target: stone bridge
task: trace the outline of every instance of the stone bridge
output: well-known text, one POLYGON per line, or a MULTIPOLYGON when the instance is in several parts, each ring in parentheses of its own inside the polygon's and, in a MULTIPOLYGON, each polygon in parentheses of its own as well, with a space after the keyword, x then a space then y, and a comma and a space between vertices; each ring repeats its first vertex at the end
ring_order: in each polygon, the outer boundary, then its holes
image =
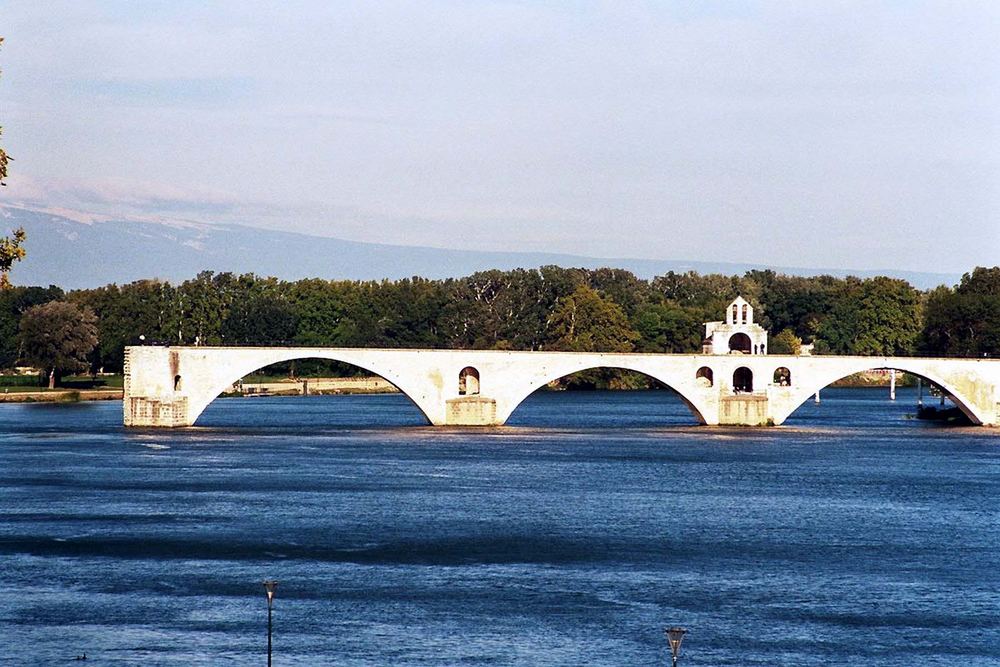
POLYGON ((677 392, 701 424, 778 425, 816 392, 847 375, 874 369, 894 369, 918 376, 940 387, 974 424, 996 426, 1000 421, 1000 360, 893 357, 594 353, 508 351, 283 347, 184 347, 142 346, 125 348, 124 420, 125 426, 172 427, 193 425, 208 405, 241 378, 267 365, 301 359, 324 359, 351 364, 388 380, 414 402, 432 425, 478 426, 503 424, 524 399, 549 382, 580 371, 604 368, 623 369, 649 375, 677 392))

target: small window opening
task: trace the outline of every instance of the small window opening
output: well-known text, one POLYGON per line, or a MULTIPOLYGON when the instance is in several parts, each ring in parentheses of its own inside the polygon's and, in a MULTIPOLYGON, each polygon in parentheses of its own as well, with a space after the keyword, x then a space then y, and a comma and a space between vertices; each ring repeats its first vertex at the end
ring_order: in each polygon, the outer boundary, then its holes
POLYGON ((785 367, 778 367, 774 373, 774 384, 781 386, 791 386, 791 374, 789 369, 785 367))
POLYGON ((709 387, 713 386, 714 382, 712 369, 706 366, 698 369, 696 373, 696 381, 699 385, 709 387))
POLYGON ((480 376, 478 370, 473 367, 467 367, 462 369, 459 375, 459 380, 458 391, 459 395, 478 395, 480 392, 480 376))
POLYGON ((746 325, 748 318, 748 305, 744 304, 742 307, 742 323, 746 325))
POLYGON ((179 375, 175 375, 173 385, 173 389, 175 392, 181 390, 181 376, 179 375))
POLYGON ((733 389, 734 393, 753 393, 753 373, 748 367, 740 367, 734 372, 733 379, 733 389))

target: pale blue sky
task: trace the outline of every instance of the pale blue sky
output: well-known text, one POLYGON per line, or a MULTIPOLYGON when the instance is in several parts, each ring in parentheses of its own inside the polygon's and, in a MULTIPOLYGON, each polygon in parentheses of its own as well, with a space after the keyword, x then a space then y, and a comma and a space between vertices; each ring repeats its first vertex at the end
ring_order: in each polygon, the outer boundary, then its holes
POLYGON ((6 149, 17 158, 2 199, 116 215, 139 214, 247 224, 367 241, 495 250, 551 250, 599 256, 737 261, 799 266, 959 271, 1000 260, 1000 2, 366 2, 45 2, 14 0, 0 4, 0 34, 7 38, 1 54, 0 115, 6 149))

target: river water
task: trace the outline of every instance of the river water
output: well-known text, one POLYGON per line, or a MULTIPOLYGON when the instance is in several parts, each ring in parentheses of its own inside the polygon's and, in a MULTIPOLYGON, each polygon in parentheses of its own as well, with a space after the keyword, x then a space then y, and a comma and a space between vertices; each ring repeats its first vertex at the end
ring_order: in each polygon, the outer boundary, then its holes
POLYGON ((416 408, 400 395, 217 400, 192 430, 123 430, 119 403, 0 406, 0 665, 58 665, 84 653, 94 665, 264 665, 266 641, 265 577, 280 580, 274 606, 274 665, 666 665, 664 625, 687 626, 681 665, 1000 665, 1000 431, 941 427, 905 418, 916 400, 904 389, 892 404, 883 390, 830 389, 776 430, 695 427, 685 407, 668 392, 539 393, 528 399, 505 428, 461 430, 426 428, 416 408))

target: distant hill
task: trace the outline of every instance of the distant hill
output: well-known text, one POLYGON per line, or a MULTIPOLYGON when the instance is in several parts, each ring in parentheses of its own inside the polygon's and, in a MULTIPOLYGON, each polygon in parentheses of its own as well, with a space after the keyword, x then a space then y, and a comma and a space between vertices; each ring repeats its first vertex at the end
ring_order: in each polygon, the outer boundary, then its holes
POLYGON ((27 230, 27 258, 15 266, 11 282, 22 285, 58 285, 67 289, 92 287, 156 277, 178 283, 204 270, 252 273, 289 280, 316 277, 330 279, 396 279, 415 276, 430 278, 458 277, 488 269, 532 268, 547 265, 590 268, 611 267, 626 269, 645 279, 671 271, 708 273, 741 274, 750 269, 771 269, 791 275, 873 276, 882 274, 905 279, 920 289, 959 282, 960 275, 901 271, 888 269, 867 271, 754 265, 741 263, 587 257, 565 254, 528 252, 488 252, 366 243, 234 225, 213 225, 180 221, 102 220, 74 212, 55 212, 0 205, 0 236, 21 225, 27 230))

